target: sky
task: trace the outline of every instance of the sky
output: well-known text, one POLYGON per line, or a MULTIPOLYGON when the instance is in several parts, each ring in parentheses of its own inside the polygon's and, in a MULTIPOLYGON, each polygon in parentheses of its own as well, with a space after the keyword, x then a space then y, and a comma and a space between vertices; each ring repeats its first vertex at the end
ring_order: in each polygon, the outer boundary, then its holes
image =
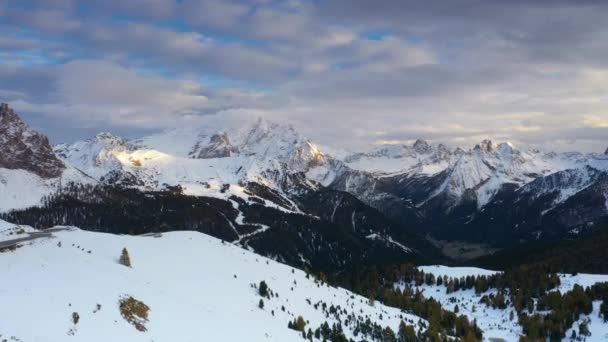
POLYGON ((0 2, 0 100, 13 106, 33 127, 48 135, 53 143, 83 140, 102 130, 134 138, 170 127, 203 124, 208 116, 261 116, 274 121, 290 123, 306 136, 323 145, 356 150, 383 143, 407 143, 419 138, 467 148, 486 138, 555 150, 577 150, 603 152, 608 146, 608 1, 578 0, 452 0, 448 1, 372 0, 128 0, 81 1, 73 0, 9 0, 0 2))

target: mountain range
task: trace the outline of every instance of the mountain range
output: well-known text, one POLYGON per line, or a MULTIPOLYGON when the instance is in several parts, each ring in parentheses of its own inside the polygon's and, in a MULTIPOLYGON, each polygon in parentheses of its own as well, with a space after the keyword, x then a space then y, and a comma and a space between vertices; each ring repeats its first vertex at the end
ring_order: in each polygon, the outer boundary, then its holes
POLYGON ((5 194, 0 201, 0 210, 6 220, 42 228, 63 224, 72 224, 90 230, 140 233, 161 230, 169 223, 182 229, 201 227, 213 235, 251 248, 262 254, 299 266, 314 265, 333 272, 359 259, 372 260, 438 260, 442 258, 437 241, 459 241, 503 248, 538 240, 555 240, 586 236, 608 221, 608 153, 560 153, 518 148, 507 142, 498 144, 486 139, 468 150, 417 140, 413 145, 397 144, 376 146, 369 151, 333 156, 297 132, 294 127, 257 119, 228 123, 217 117, 210 118, 204 126, 173 129, 137 139, 125 139, 109 133, 100 133, 88 140, 51 146, 45 137, 29 128, 7 104, 0 106, 0 190, 5 194), (82 214, 93 202, 105 206, 94 214, 82 214), (180 218, 169 222, 163 211, 180 213, 180 218), (205 211, 185 211, 184 204, 205 211))

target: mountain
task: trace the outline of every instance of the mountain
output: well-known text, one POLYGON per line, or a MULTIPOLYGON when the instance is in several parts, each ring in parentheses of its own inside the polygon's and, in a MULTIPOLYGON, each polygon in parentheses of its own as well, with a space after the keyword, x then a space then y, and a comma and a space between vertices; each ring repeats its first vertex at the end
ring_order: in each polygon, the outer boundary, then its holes
POLYGON ((343 289, 324 284, 304 272, 203 234, 192 232, 182 232, 137 236, 116 235, 88 232, 71 227, 58 227, 42 232, 0 221, 0 248, 6 246, 0 256, 0 271, 4 277, 0 295, 0 340, 21 341, 182 341, 198 341, 202 336, 211 341, 302 341, 302 332, 287 327, 302 316, 305 332, 320 330, 324 337, 336 340, 339 329, 346 338, 364 338, 375 341, 371 331, 388 327, 397 332, 402 321, 423 333, 426 320, 380 303, 369 304, 368 299, 343 289), (123 248, 127 250, 131 267, 118 263, 123 248), (261 292, 262 281, 267 289, 261 292), (322 327, 326 322, 329 332, 322 327))
MULTIPOLYGON (((45 202, 47 213, 37 218, 30 209, 12 213, 12 220, 42 227, 57 224, 72 224, 88 229, 103 230, 99 220, 76 213, 64 216, 67 204, 82 209, 99 200, 76 195, 65 189, 70 182, 95 184, 94 195, 107 198, 106 206, 119 210, 125 196, 107 188, 132 188, 140 192, 135 202, 144 203, 143 196, 192 196, 223 200, 214 223, 218 227, 215 236, 252 245, 263 239, 256 247, 269 246, 269 235, 276 234, 272 227, 278 221, 271 217, 289 216, 287 227, 290 241, 299 240, 299 250, 310 256, 313 250, 296 231, 303 223, 320 232, 320 226, 310 224, 310 217, 340 227, 341 239, 348 235, 363 244, 377 237, 387 246, 397 247, 399 243, 412 251, 428 250, 418 236, 428 235, 440 240, 456 240, 505 247, 537 239, 558 239, 591 233, 595 224, 607 219, 605 179, 608 168, 608 154, 558 153, 519 148, 508 142, 496 144, 486 139, 469 149, 454 148, 419 140, 410 145, 396 144, 378 146, 367 152, 331 155, 322 151, 317 145, 297 132, 294 127, 254 118, 230 120, 214 115, 201 126, 172 129, 137 139, 125 139, 103 132, 88 140, 55 146, 54 151, 65 167, 59 182, 34 191, 28 200, 15 201, 19 206, 3 205, 0 209, 24 208, 45 202), (362 226, 359 217, 375 219, 362 226), (334 222, 334 212, 342 213, 338 222, 334 222), (81 176, 65 177, 76 172, 81 176), (66 196, 78 202, 71 203, 66 196)), ((129 230, 156 229, 152 223, 125 212, 120 222, 113 222, 113 228, 130 226, 129 230)), ((266 251, 294 259, 288 249, 276 250, 280 244, 266 251)), ((4 184, 20 184, 21 175, 14 175, 13 180, 4 184)), ((200 224, 200 217, 192 213, 196 225, 200 224)), ((6 193, 20 193, 15 186, 6 193)), ((332 248, 328 239, 325 247, 332 248)))
POLYGON ((386 176, 386 175, 402 173, 414 173, 430 175, 438 173, 448 167, 452 158, 461 154, 461 150, 452 151, 444 145, 440 145, 434 146, 423 140, 418 140, 411 146, 400 144, 383 145, 375 148, 372 151, 364 153, 357 153, 346 156, 343 160, 349 168, 386 176))
POLYGON ((19 118, 19 116, 5 103, 0 103, 0 167, 8 169, 21 169, 29 171, 43 178, 52 178, 60 176, 65 168, 64 163, 55 156, 47 138, 47 137, 33 130, 19 118))
POLYGON ((231 127, 222 127, 220 122, 210 122, 207 126, 185 129, 174 129, 140 139, 128 141, 107 133, 100 134, 92 139, 71 144, 62 144, 55 147, 55 152, 67 163, 74 166, 103 183, 124 183, 128 185, 138 185, 148 190, 160 190, 166 185, 180 185, 186 194, 211 196, 226 198, 221 191, 224 184, 238 185, 247 182, 257 182, 278 190, 289 192, 295 190, 290 184, 293 175, 306 172, 313 167, 322 164, 326 158, 315 145, 296 132, 294 128, 257 119, 231 127))
POLYGON ((544 153, 537 150, 521 150, 509 143, 494 144, 487 139, 468 151, 458 148, 451 150, 442 145, 432 145, 419 141, 412 145, 395 145, 378 147, 368 153, 348 156, 343 159, 346 166, 340 168, 335 178, 324 184, 332 188, 350 192, 394 220, 409 223, 408 227, 420 233, 430 233, 441 239, 489 243, 504 246, 543 237, 562 238, 574 232, 584 231, 583 225, 605 220, 608 214, 604 198, 608 198, 603 181, 608 170, 608 159, 605 154, 559 153, 544 153))
POLYGON ((43 197, 54 192, 63 184, 74 182, 85 184, 90 183, 92 179, 76 169, 66 164, 57 157, 50 145, 47 137, 33 130, 6 104, 2 103, 0 109, 0 212, 16 209, 22 209, 38 205, 43 197))
MULTIPOLYGON (((419 236, 405 231, 399 223, 389 220, 379 212, 348 193, 326 188, 304 175, 312 169, 328 168, 330 161, 315 145, 297 133, 293 127, 256 119, 230 127, 221 122, 211 122, 203 127, 170 130, 139 139, 129 140, 106 133, 101 133, 88 140, 55 146, 54 152, 66 165, 65 173, 78 172, 83 178, 61 176, 44 187, 44 191, 31 191, 29 205, 25 206, 6 196, 4 219, 42 229, 58 225, 75 225, 87 230, 123 234, 139 234, 177 230, 197 230, 295 266, 313 268, 331 275, 346 270, 358 264, 367 265, 401 261, 440 261, 440 252, 419 236)), ((20 184, 16 179, 7 184, 20 184)))

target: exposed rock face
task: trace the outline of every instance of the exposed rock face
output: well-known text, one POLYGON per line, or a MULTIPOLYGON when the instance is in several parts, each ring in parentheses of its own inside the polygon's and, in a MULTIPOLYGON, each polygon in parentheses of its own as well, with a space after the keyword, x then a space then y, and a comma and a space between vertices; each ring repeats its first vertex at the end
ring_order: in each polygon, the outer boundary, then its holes
POLYGON ((606 155, 608 155, 608 147, 604 153, 606 155))
POLYGON ((416 140, 413 146, 413 147, 416 152, 423 153, 429 152, 431 149, 431 148, 427 141, 419 139, 417 140, 416 140))
POLYGON ((224 132, 220 132, 211 136, 207 145, 197 142, 192 152, 190 152, 190 157, 198 159, 220 158, 229 157, 239 152, 237 148, 231 145, 228 135, 224 132))
POLYGON ((480 151, 486 152, 490 152, 494 151, 495 147, 492 141, 490 140, 486 139, 481 142, 481 143, 476 145, 474 149, 480 151))
POLYGON ((58 159, 54 153, 50 145, 47 137, 33 130, 23 122, 17 114, 5 102, 0 105, 0 167, 10 169, 23 169, 34 173, 44 178, 52 178, 60 176, 65 168, 63 162, 58 159))

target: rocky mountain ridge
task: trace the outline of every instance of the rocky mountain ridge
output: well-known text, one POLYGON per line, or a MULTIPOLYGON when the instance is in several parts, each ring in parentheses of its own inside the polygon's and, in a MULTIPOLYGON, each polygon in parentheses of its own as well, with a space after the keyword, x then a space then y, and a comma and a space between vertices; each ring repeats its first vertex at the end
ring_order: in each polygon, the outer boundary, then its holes
POLYGON ((56 157, 50 145, 47 137, 33 130, 26 124, 21 119, 6 103, 0 103, 0 167, 8 169, 22 169, 27 170, 43 178, 52 178, 60 176, 65 168, 64 163, 56 157))

